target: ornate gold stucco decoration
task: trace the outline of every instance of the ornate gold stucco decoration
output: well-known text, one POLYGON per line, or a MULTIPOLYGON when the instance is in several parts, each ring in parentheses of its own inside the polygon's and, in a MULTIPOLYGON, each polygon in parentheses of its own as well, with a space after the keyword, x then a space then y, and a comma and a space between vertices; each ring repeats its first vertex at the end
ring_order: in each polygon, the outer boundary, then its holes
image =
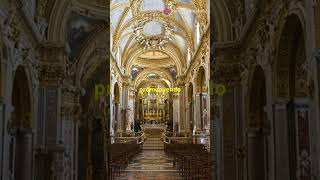
POLYGON ((144 50, 163 50, 165 46, 168 42, 172 40, 173 32, 174 34, 174 29, 171 25, 167 23, 163 23, 163 31, 160 35, 152 36, 147 36, 143 31, 143 29, 146 24, 147 23, 151 21, 151 20, 147 19, 149 20, 140 20, 136 21, 133 30, 134 28, 134 32, 135 38, 139 44, 143 46, 144 50))

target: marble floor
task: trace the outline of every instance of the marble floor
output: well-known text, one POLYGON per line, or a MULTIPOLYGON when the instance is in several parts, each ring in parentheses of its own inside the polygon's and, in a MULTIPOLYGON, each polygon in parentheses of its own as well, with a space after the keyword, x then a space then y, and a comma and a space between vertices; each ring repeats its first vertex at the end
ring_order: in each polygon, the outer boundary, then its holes
MULTIPOLYGON (((182 180, 173 166, 173 162, 171 158, 167 157, 162 147, 158 148, 149 149, 143 149, 142 153, 137 156, 131 163, 126 170, 122 173, 120 177, 116 178, 116 180, 182 180)), ((156 146, 159 147, 159 143, 154 139, 149 139, 149 143, 145 143, 150 147, 150 142, 155 143, 156 146)))

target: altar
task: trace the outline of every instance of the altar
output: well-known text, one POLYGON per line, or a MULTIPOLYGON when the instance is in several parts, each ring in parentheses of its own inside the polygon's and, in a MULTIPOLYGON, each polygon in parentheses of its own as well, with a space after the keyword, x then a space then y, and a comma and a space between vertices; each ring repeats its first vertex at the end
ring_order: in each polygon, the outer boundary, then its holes
POLYGON ((145 125, 141 125, 141 130, 143 131, 147 138, 148 137, 161 137, 162 135, 166 130, 167 126, 163 124, 143 124, 145 125))

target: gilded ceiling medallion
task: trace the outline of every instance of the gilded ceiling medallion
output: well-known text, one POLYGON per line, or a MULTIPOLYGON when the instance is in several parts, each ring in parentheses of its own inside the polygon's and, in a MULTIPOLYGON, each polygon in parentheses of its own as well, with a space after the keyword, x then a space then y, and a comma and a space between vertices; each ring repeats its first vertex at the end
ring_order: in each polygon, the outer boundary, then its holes
POLYGON ((174 27, 165 22, 164 23, 160 23, 160 22, 148 19, 149 20, 140 20, 136 21, 134 26, 133 28, 136 41, 145 49, 143 50, 164 50, 165 46, 168 42, 172 40, 173 34, 175 31, 174 27), (149 26, 152 25, 157 25, 155 30, 150 30, 149 26))

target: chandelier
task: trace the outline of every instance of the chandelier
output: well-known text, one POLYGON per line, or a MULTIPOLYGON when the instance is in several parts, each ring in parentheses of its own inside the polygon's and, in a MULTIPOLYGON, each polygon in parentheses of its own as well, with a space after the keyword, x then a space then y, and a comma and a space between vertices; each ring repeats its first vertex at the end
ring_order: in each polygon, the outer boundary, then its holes
POLYGON ((172 40, 173 34, 175 30, 174 29, 171 25, 167 23, 163 23, 162 33, 158 35, 150 36, 148 35, 143 31, 145 24, 153 20, 138 20, 135 24, 133 28, 133 30, 135 37, 136 41, 142 46, 143 46, 144 50, 164 50, 165 45, 170 41, 172 40))

